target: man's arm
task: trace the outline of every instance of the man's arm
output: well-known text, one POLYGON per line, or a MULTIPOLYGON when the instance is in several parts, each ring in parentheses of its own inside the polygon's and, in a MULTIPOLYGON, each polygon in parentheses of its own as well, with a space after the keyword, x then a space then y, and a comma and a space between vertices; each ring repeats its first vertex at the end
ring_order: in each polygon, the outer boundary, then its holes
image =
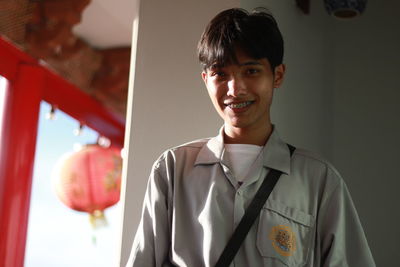
POLYGON ((160 168, 160 164, 154 164, 148 183, 143 205, 142 215, 140 223, 135 236, 130 257, 126 266, 129 267, 136 267, 151 266, 158 267, 163 265, 163 264, 168 258, 170 243, 170 232, 169 234, 170 225, 168 215, 168 186, 167 179, 165 179, 165 168, 160 168))
POLYGON ((343 180, 339 176, 339 182, 335 188, 321 208, 318 224, 318 236, 320 237, 321 261, 321 266, 326 267, 376 267, 361 224, 348 190, 343 180))

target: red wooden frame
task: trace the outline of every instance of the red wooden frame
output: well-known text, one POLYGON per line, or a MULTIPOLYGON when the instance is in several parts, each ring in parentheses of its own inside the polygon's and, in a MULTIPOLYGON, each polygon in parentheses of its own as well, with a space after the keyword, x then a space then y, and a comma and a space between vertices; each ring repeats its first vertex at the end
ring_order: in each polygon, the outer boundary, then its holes
POLYGON ((115 145, 123 147, 125 122, 124 118, 112 113, 98 102, 52 71, 47 68, 38 60, 32 58, 0 35, 0 75, 7 79, 7 86, 0 89, 0 96, 4 105, 0 107, 0 266, 7 267, 23 267, 24 259, 33 169, 40 104, 42 100, 54 105, 59 109, 68 114, 83 124, 97 131, 101 135, 106 137, 115 145))

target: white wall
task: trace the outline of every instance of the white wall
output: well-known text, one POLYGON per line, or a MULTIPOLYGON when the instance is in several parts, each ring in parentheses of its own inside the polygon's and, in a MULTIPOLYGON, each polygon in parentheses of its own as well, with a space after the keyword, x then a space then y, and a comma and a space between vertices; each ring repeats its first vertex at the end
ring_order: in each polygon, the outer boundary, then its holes
POLYGON ((348 185, 365 229, 377 266, 399 266, 398 260, 395 259, 400 247, 399 243, 400 231, 398 224, 400 217, 400 210, 398 206, 400 202, 400 177, 397 169, 399 165, 400 131, 400 93, 399 89, 400 65, 400 21, 398 13, 400 6, 400 1, 383 0, 379 1, 369 1, 365 14, 360 18, 350 21, 335 21, 334 35, 335 39, 335 50, 333 56, 334 70, 334 108, 333 157, 336 167, 340 170, 348 185))
MULTIPOLYGON (((124 168, 127 178, 124 182, 125 188, 121 198, 124 206, 121 255, 120 266, 125 266, 132 242, 140 217, 145 188, 152 164, 165 149, 194 139, 216 135, 222 123, 212 107, 200 75, 201 68, 198 63, 196 52, 197 42, 207 22, 217 13, 222 10, 239 5, 239 0, 204 0, 200 1, 172 0, 166 1, 146 0, 140 2, 137 38, 136 61, 133 57, 130 94, 128 101, 128 112, 126 138, 125 144, 128 149, 128 161, 124 168)), ((134 51, 136 39, 133 43, 134 51)))

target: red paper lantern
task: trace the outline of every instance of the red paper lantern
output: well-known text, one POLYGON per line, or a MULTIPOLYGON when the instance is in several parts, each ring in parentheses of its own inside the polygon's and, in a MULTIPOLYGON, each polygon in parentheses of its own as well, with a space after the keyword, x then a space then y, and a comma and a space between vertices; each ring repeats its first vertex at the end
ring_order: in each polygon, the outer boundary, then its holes
POLYGON ((96 219, 104 219, 103 210, 119 202, 120 192, 122 161, 120 154, 120 149, 113 147, 106 148, 96 144, 97 145, 86 145, 80 150, 63 158, 59 163, 55 170, 55 187, 57 195, 62 202, 73 210, 85 212, 91 214, 91 221, 96 227, 96 219))

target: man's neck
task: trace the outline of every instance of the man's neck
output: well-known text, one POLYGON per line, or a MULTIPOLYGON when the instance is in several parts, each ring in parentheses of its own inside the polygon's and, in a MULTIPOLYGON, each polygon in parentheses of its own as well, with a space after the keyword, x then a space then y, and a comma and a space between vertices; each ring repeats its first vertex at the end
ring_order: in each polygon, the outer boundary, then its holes
POLYGON ((272 124, 266 124, 263 128, 259 129, 255 129, 239 128, 234 127, 225 125, 224 130, 224 142, 228 144, 250 144, 262 146, 266 143, 268 139, 272 132, 272 124))

